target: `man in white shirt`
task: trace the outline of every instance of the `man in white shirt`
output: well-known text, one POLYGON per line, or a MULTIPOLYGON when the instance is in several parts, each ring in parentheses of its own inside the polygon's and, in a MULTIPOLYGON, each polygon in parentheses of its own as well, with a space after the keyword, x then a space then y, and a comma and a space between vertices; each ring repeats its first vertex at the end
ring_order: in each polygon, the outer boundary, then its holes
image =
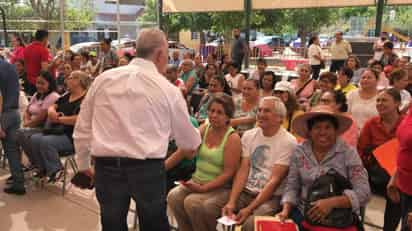
POLYGON ((164 160, 167 152, 169 138, 174 138, 179 148, 188 151, 195 151, 201 142, 200 133, 191 125, 186 104, 180 91, 167 80, 161 73, 165 73, 168 59, 168 45, 164 33, 157 29, 145 29, 140 32, 136 45, 137 57, 128 65, 110 70, 103 73, 97 78, 89 90, 83 102, 74 132, 74 141, 79 170, 89 176, 93 176, 90 167, 91 155, 95 160, 95 173, 94 178, 96 193, 100 206, 101 220, 103 231, 127 231, 127 215, 131 197, 135 200, 139 217, 140 230, 154 230, 165 231, 169 229, 166 213, 166 196, 164 160))
POLYGON ((335 35, 335 41, 332 42, 330 49, 331 57, 331 61, 330 72, 334 72, 339 71, 342 66, 343 66, 345 61, 349 56, 352 52, 352 49, 350 43, 343 39, 343 34, 341 31, 337 31, 335 35))
POLYGON ((286 114, 286 108, 280 99, 274 96, 270 96, 262 99, 260 103, 257 118, 259 127, 246 131, 242 137, 242 159, 240 167, 235 178, 229 200, 222 210, 223 215, 232 216, 239 224, 243 224, 242 231, 250 231, 254 230, 254 216, 273 215, 280 209, 280 200, 284 187, 283 181, 287 175, 290 157, 297 144, 295 137, 285 130, 281 125, 286 114))

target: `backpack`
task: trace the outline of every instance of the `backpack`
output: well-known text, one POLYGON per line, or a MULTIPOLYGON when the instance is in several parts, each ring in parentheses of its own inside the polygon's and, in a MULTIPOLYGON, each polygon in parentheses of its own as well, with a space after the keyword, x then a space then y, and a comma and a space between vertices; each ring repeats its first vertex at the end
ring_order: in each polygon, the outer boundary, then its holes
POLYGON ((311 203, 319 200, 342 195, 345 189, 352 189, 352 185, 345 177, 341 175, 334 169, 330 169, 327 173, 317 178, 309 188, 306 199, 304 203, 304 217, 305 221, 312 225, 321 226, 331 227, 336 228, 345 228, 356 224, 356 215, 353 214, 351 208, 334 208, 330 213, 323 221, 319 222, 311 220, 308 215, 308 211, 313 207, 311 203))

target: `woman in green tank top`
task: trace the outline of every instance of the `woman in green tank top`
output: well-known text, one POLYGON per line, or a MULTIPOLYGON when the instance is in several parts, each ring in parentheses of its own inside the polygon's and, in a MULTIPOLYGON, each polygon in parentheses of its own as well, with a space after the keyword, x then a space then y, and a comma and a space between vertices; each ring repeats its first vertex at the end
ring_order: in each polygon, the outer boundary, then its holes
POLYGON ((216 229, 216 220, 220 215, 220 211, 212 208, 207 208, 212 204, 207 201, 212 200, 216 195, 227 194, 228 197, 231 189, 224 187, 230 183, 238 167, 240 161, 241 145, 239 136, 229 124, 234 112, 234 105, 231 97, 223 94, 212 99, 208 107, 208 112, 209 124, 202 125, 200 129, 202 136, 202 143, 198 151, 195 173, 192 176, 191 180, 182 183, 177 187, 171 190, 168 196, 168 203, 178 223, 179 229, 183 231, 190 230, 196 230, 203 231, 216 229), (208 216, 202 216, 203 212, 207 212, 208 216), (214 214, 210 214, 212 210, 216 210, 214 214))

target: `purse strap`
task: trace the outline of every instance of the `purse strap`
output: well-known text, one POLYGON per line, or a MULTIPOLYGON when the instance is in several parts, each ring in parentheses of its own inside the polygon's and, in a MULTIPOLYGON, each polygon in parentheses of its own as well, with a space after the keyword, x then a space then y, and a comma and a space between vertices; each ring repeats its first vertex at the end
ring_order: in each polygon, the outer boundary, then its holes
POLYGON ((311 78, 307 81, 306 81, 302 87, 296 91, 296 96, 298 96, 308 85, 313 79, 311 78))

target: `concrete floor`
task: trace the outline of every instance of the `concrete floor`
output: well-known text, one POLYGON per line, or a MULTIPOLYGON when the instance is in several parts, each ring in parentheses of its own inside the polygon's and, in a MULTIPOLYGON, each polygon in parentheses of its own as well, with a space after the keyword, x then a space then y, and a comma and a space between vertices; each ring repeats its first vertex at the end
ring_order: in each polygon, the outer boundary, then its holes
MULTIPOLYGON (((61 184, 51 185, 47 185, 41 188, 33 183, 29 184, 26 196, 14 196, 3 193, 3 189, 5 186, 5 180, 9 175, 7 171, 0 169, 0 231, 95 231, 100 230, 98 205, 96 201, 94 191, 84 190, 80 190, 70 186, 64 198, 61 193, 61 184)), ((383 212, 385 203, 384 199, 377 197, 373 197, 367 208, 366 215, 366 221, 381 226, 383 225, 383 212)), ((133 227, 133 218, 134 214, 130 211, 128 219, 129 227, 133 227)), ((380 230, 366 225, 365 227, 367 231, 371 231, 380 230)))

